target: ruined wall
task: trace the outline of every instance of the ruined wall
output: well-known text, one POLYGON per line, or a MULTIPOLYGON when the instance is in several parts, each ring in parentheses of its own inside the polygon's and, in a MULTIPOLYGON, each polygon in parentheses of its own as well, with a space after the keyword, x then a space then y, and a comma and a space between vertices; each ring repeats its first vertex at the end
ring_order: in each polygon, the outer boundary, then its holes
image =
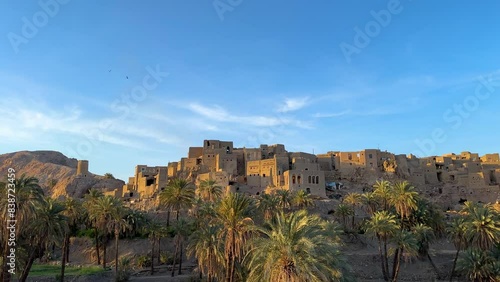
POLYGON ((218 171, 216 172, 211 172, 200 174, 197 177, 196 182, 198 186, 200 182, 201 181, 208 180, 212 180, 216 182, 216 185, 222 187, 223 192, 229 184, 229 175, 227 172, 223 171, 218 171))
POLYGON ((194 158, 184 158, 182 162, 183 164, 183 171, 189 170, 187 171, 196 170, 197 170, 199 166, 202 163, 200 159, 194 158))
POLYGON ((318 154, 317 157, 317 161, 319 165, 321 171, 331 171, 335 169, 334 157, 333 154, 329 153, 325 154, 318 154))
POLYGON ((222 170, 223 170, 229 173, 229 175, 237 175, 238 173, 238 169, 237 156, 232 154, 217 154, 216 157, 216 162, 217 166, 216 169, 217 171, 222 170))
POLYGON ((173 178, 177 176, 178 168, 178 162, 169 162, 167 168, 168 166, 167 176, 173 178))
POLYGON ((244 152, 242 149, 234 149, 232 155, 234 155, 236 160, 236 171, 237 169, 236 175, 245 175, 246 173, 246 165, 245 161, 244 152))
POLYGON ((189 147, 188 156, 188 158, 200 158, 203 154, 203 147, 189 147))
POLYGON ((500 158, 498 153, 494 153, 496 154, 486 154, 480 158, 482 162, 493 163, 500 163, 500 158))
POLYGON ((468 181, 467 186, 472 188, 479 188, 483 187, 488 186, 485 181, 485 180, 484 176, 482 172, 478 172, 476 173, 469 173, 468 176, 468 181))

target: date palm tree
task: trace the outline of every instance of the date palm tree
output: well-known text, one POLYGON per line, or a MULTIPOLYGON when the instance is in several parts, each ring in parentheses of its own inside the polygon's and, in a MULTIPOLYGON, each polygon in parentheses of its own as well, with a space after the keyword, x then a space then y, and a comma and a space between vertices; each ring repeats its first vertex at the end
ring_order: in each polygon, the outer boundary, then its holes
POLYGON ((18 236, 22 230, 23 226, 26 226, 33 219, 33 215, 37 213, 37 208, 44 204, 45 204, 44 193, 41 187, 37 178, 33 177, 29 177, 25 175, 22 175, 21 178, 15 180, 15 184, 16 190, 15 194, 16 196, 16 224, 20 227, 16 231, 18 236))
POLYGON ((311 197, 311 195, 304 190, 300 190, 294 193, 293 193, 291 201, 292 206, 296 207, 300 209, 310 207, 314 205, 314 201, 311 197))
POLYGON ((282 210, 284 210, 291 207, 291 194, 289 190, 281 189, 275 191, 275 194, 279 197, 280 201, 280 206, 282 210))
POLYGON ((126 236, 130 238, 132 238, 141 232, 149 223, 149 219, 144 212, 139 211, 134 209, 127 209, 126 212, 125 219, 130 227, 130 228, 126 230, 126 236))
POLYGON ((119 257, 119 238, 120 234, 131 228, 127 221, 124 217, 126 216, 127 210, 123 206, 121 201, 117 200, 116 202, 117 206, 116 206, 114 211, 112 212, 110 225, 112 226, 111 228, 114 233, 115 239, 115 277, 118 277, 119 257))
POLYGON ((176 218, 178 221, 180 211, 184 209, 188 209, 192 204, 195 198, 195 191, 191 183, 184 179, 177 178, 171 180, 167 186, 160 194, 160 202, 161 206, 166 207, 168 212, 167 219, 167 226, 169 226, 170 211, 176 211, 176 218))
POLYGON ((193 216, 195 220, 195 225, 199 227, 208 225, 207 224, 207 222, 211 222, 216 216, 215 209, 215 204, 216 203, 199 201, 199 202, 195 204, 193 210, 192 208, 193 214, 193 216))
POLYGON ((437 276, 437 279, 441 279, 441 274, 439 270, 435 264, 429 252, 430 248, 430 245, 436 238, 432 228, 426 225, 420 223, 413 227, 412 232, 416 235, 418 250, 418 254, 421 259, 428 259, 435 272, 437 276))
POLYGON ((395 245, 395 252, 393 262, 393 269, 391 278, 392 282, 396 282, 400 271, 400 265, 403 254, 407 254, 407 257, 416 256, 418 253, 418 245, 417 236, 413 233, 409 231, 405 230, 400 230, 390 239, 395 245))
POLYGON ((216 279, 221 280, 224 273, 224 260, 223 247, 220 240, 218 238, 218 234, 221 227, 215 224, 206 224, 199 227, 192 235, 189 240, 189 244, 187 248, 187 255, 190 257, 196 257, 201 274, 207 276, 207 282, 214 282, 216 279))
POLYGON ((373 195, 380 201, 382 210, 389 210, 392 186, 390 182, 386 180, 381 180, 383 181, 377 181, 373 186, 374 190, 373 191, 373 195))
POLYGON ((466 276, 469 281, 479 282, 486 281, 498 281, 497 279, 500 274, 494 266, 499 261, 495 261, 493 257, 489 255, 486 251, 480 249, 474 248, 470 248, 464 252, 463 256, 459 259, 457 267, 460 272, 466 276))
POLYGON ((346 195, 343 200, 344 203, 347 204, 351 205, 352 213, 352 217, 351 226, 354 231, 355 229, 355 220, 356 210, 356 206, 360 204, 361 202, 362 197, 360 193, 350 193, 346 195))
POLYGON ((78 223, 82 217, 83 209, 81 202, 74 198, 69 197, 64 200, 63 204, 65 208, 62 214, 67 217, 68 225, 68 232, 66 232, 64 236, 62 252, 61 271, 61 281, 64 281, 64 277, 65 267, 66 263, 69 262, 70 245, 70 239, 71 231, 76 228, 78 223))
POLYGON ((385 211, 379 211, 374 213, 370 220, 366 222, 366 233, 374 235, 377 239, 378 243, 378 247, 381 264, 383 275, 385 281, 389 281, 390 276, 388 262, 388 251, 387 247, 389 239, 395 235, 398 230, 397 220, 395 216, 384 210, 385 211))
POLYGON ((451 272, 449 277, 451 282, 455 273, 456 264, 460 251, 465 250, 468 246, 468 241, 465 235, 465 221, 464 217, 458 217, 453 219, 447 228, 448 237, 453 243, 457 251, 456 252, 451 272))
POLYGON ((347 231, 348 228, 347 223, 347 218, 354 213, 353 212, 352 208, 348 205, 343 203, 340 203, 337 208, 335 212, 335 214, 337 218, 342 220, 342 224, 344 228, 344 231, 347 231))
POLYGON ((85 210, 86 216, 90 223, 94 228, 95 244, 95 248, 97 259, 97 264, 99 265, 101 264, 99 242, 99 232, 95 219, 92 219, 90 215, 96 203, 99 198, 103 197, 103 195, 102 191, 95 189, 90 189, 86 195, 85 193, 84 199, 83 206, 85 210))
POLYGON ((174 260, 172 270, 172 278, 174 275, 177 256, 179 260, 179 264, 178 275, 182 275, 182 265, 184 246, 184 242, 189 235, 190 235, 192 230, 192 223, 182 219, 176 222, 174 226, 175 238, 174 236, 175 246, 174 260))
POLYGON ((239 264, 244 256, 246 247, 252 233, 253 227, 253 221, 251 217, 255 208, 252 200, 248 197, 242 194, 236 193, 228 193, 218 204, 215 210, 216 214, 216 221, 222 225, 218 237, 224 244, 225 278, 226 282, 233 282, 235 276, 236 264, 239 264))
POLYGON ((247 282, 274 281, 278 282, 299 281, 342 281, 346 277, 345 262, 341 257, 339 249, 339 231, 334 229, 332 225, 316 215, 309 215, 306 210, 299 210, 286 215, 282 210, 263 228, 257 228, 263 236, 253 240, 253 247, 249 254, 247 263, 249 271, 247 282))
MULTIPOLYGON (((97 231, 103 233, 103 238, 107 238, 108 234, 115 231, 115 227, 113 224, 113 219, 117 218, 117 213, 119 213, 121 206, 121 201, 111 196, 108 195, 97 199, 90 212, 90 218, 95 224, 97 231)), ((105 240, 103 243, 103 250, 102 265, 103 269, 106 269, 106 264, 107 256, 106 258, 107 243, 105 240)))
POLYGON ((415 226, 419 224, 422 224, 430 227, 435 237, 439 238, 445 235, 445 224, 443 212, 434 204, 430 203, 428 200, 421 198, 417 198, 417 207, 412 213, 408 221, 410 226, 415 226))
MULTIPOLYGON (((4 189, 3 195, 8 195, 8 189, 15 189, 15 191, 10 193, 15 196, 15 203, 11 201, 12 197, 1 197, 0 201, 1 215, 2 222, 6 222, 8 220, 16 220, 16 238, 21 238, 21 234, 29 234, 29 227, 36 218, 39 208, 45 203, 44 198, 44 193, 37 178, 27 176, 23 174, 20 178, 13 179, 13 181, 5 183, 2 188, 4 189), (15 214, 8 212, 13 203, 15 206, 15 214)), ((0 234, 2 237, 3 262, 7 261, 8 251, 8 235, 7 225, 3 223, 0 234)), ((0 281, 10 279, 7 264, 5 263, 0 274, 0 281)))
POLYGON ((279 209, 280 202, 280 198, 278 196, 270 194, 262 194, 258 199, 257 204, 257 208, 262 214, 264 218, 264 220, 270 220, 274 213, 276 213, 279 209))
POLYGON ((490 204, 484 205, 474 205, 468 212, 465 223, 465 235, 469 240, 471 245, 484 251, 489 250, 497 243, 500 242, 500 222, 497 214, 490 204))
POLYGON ((377 211, 379 204, 379 200, 377 196, 372 192, 367 192, 369 193, 363 193, 361 198, 361 202, 364 207, 366 212, 370 215, 372 215, 377 211))
POLYGON ((159 238, 160 238, 162 231, 162 225, 158 222, 154 220, 152 220, 152 222, 151 220, 147 226, 148 236, 148 237, 151 244, 151 275, 155 274, 154 273, 154 261, 155 245, 159 238))
POLYGON ((42 204, 37 209, 37 213, 36 220, 32 221, 29 227, 28 226, 29 234, 25 240, 30 243, 28 251, 29 255, 19 278, 19 281, 26 281, 29 272, 38 254, 43 254, 48 249, 50 245, 58 243, 62 241, 66 232, 68 232, 68 224, 67 217, 63 215, 64 208, 63 204, 51 198, 46 198, 42 204))
POLYGON ((201 198, 206 201, 213 202, 220 198, 222 194, 222 187, 217 185, 217 182, 213 180, 202 180, 199 185, 197 191, 201 198))
POLYGON ((409 217, 413 211, 417 209, 417 200, 418 194, 413 186, 411 186, 409 182, 405 181, 403 182, 399 182, 395 184, 390 191, 391 193, 389 197, 389 204, 393 206, 400 217, 402 228, 404 223, 404 219, 409 217))

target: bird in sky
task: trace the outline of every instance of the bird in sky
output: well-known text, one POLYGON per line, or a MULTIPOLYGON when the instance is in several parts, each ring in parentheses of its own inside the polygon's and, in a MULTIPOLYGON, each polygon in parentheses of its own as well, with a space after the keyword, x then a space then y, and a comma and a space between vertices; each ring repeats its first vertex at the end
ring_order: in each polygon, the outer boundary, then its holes
POLYGON ((128 76, 126 76, 126 79, 128 79, 128 76))

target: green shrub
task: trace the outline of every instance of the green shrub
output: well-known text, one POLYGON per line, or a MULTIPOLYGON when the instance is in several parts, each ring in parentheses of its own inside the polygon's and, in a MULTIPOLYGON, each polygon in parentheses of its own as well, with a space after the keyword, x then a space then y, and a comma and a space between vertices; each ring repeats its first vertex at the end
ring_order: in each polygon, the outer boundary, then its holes
POLYGON ((139 267, 143 268, 150 267, 151 265, 151 260, 150 256, 144 255, 140 255, 136 260, 136 265, 139 267))
POLYGON ((165 253, 161 253, 160 256, 160 263, 163 264, 167 264, 168 259, 168 255, 165 253))
MULTIPOLYGON (((162 252, 160 255, 160 263, 163 264, 169 265, 173 264, 174 258, 173 260, 173 255, 169 255, 165 252, 162 252)), ((177 259, 176 263, 177 263, 179 259, 177 259)))
POLYGON ((82 237, 95 238, 95 230, 93 229, 84 229, 82 230, 78 230, 76 234, 76 236, 81 238, 82 237))
POLYGON ((119 266, 117 275, 115 277, 115 282, 125 282, 130 280, 131 272, 131 263, 130 265, 131 259, 128 257, 121 257, 119 261, 119 266))

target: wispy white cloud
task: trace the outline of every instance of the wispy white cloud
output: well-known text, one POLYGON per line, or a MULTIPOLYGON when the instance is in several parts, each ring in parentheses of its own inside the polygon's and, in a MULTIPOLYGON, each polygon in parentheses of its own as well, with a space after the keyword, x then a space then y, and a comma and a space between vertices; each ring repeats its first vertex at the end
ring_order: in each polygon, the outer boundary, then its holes
POLYGON ((315 113, 312 117, 319 118, 333 118, 345 116, 379 116, 396 114, 401 113, 404 111, 402 110, 393 109, 375 108, 377 109, 372 109, 364 111, 360 110, 356 111, 353 111, 350 109, 338 112, 333 112, 315 113))
POLYGON ((306 122, 294 119, 283 115, 271 116, 258 115, 244 116, 235 115, 230 113, 225 109, 218 105, 206 106, 196 103, 192 103, 188 105, 188 109, 197 114, 205 117, 211 120, 219 122, 229 123, 233 123, 250 126, 263 127, 267 127, 285 125, 289 125, 299 127, 307 128, 308 126, 306 122))
POLYGON ((91 141, 96 144, 101 143, 105 143, 137 149, 148 150, 146 144, 152 141, 165 144, 180 144, 183 142, 174 134, 167 134, 163 128, 155 126, 156 124, 145 119, 137 120, 115 117, 97 119, 97 118, 82 115, 82 110, 78 107, 73 106, 67 107, 61 106, 61 108, 56 110, 56 106, 50 107, 45 106, 41 107, 23 101, 10 99, 9 107, 0 101, 0 122, 2 125, 0 136, 4 137, 8 136, 10 140, 15 140, 22 141, 29 137, 35 142, 41 139, 45 136, 61 136, 63 139, 69 136, 77 139, 91 141), (13 108, 15 112, 11 111, 13 108))
POLYGON ((318 118, 331 118, 343 116, 347 115, 351 113, 351 110, 343 110, 345 111, 336 112, 332 111, 331 113, 315 113, 313 116, 313 117, 318 118))
POLYGON ((279 105, 278 112, 285 113, 299 110, 306 106, 310 100, 309 97, 304 97, 300 98, 286 98, 283 103, 279 105))

